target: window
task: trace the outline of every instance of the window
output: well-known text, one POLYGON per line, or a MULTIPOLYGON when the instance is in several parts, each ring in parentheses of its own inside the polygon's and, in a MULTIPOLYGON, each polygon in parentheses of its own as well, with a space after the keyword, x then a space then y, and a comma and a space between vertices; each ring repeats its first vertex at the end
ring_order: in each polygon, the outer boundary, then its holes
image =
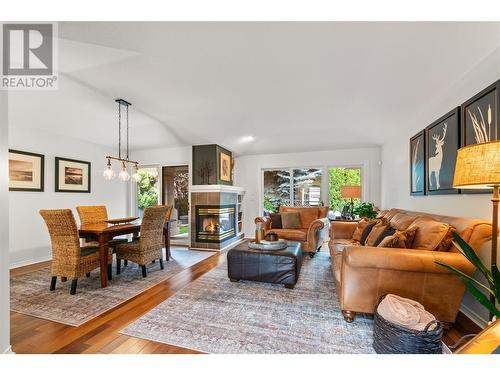
POLYGON ((342 208, 347 204, 350 203, 350 199, 341 198, 341 187, 347 185, 361 185, 361 168, 328 168, 329 185, 328 186, 329 192, 328 196, 329 200, 329 206, 331 211, 337 212, 337 217, 342 212, 342 208))
POLYGON ((145 208, 159 203, 159 189, 158 168, 139 168, 139 174, 141 178, 137 184, 137 202, 138 214, 142 219, 143 211, 145 208))
POLYGON ((322 170, 319 168, 289 168, 285 169, 281 169, 263 170, 263 177, 264 182, 263 191, 263 206, 264 216, 271 212, 277 212, 280 206, 318 206, 322 203, 321 198, 321 188, 322 170))

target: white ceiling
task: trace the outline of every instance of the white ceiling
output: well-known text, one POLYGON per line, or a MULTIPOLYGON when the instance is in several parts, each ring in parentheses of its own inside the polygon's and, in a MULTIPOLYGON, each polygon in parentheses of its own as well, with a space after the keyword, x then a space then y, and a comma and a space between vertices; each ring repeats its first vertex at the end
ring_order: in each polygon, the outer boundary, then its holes
POLYGON ((23 127, 38 127, 51 132, 110 146, 117 145, 117 109, 113 99, 120 97, 131 102, 131 149, 186 146, 194 144, 219 143, 240 154, 301 151, 381 145, 389 132, 397 132, 418 109, 427 106, 445 88, 451 86, 500 46, 500 23, 170 23, 64 22, 59 24, 59 90, 39 92, 11 92, 9 98, 10 123, 23 127), (244 136, 253 136, 256 140, 246 143, 241 141, 244 136))

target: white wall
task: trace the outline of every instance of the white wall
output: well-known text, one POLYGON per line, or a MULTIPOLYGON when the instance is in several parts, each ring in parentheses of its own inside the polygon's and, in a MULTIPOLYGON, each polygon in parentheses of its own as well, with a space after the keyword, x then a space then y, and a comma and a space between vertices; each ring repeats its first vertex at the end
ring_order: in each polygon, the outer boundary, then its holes
MULTIPOLYGON (((106 164, 105 156, 109 154, 115 154, 116 150, 71 138, 64 137, 39 130, 23 130, 22 124, 10 123, 9 124, 9 148, 38 153, 45 155, 45 187, 44 192, 9 192, 10 218, 10 261, 11 267, 47 260, 51 257, 49 236, 43 220, 39 214, 39 209, 62 208, 72 208, 78 222, 78 217, 75 209, 76 205, 91 205, 102 204, 107 205, 109 217, 121 217, 126 216, 127 184, 117 180, 109 181, 104 180, 102 174, 106 164), (56 156, 91 162, 91 193, 55 193, 55 160, 56 156)), ((114 164, 115 171, 119 172, 118 165, 114 164)))
POLYGON ((9 208, 8 201, 8 159, 7 155, 8 145, 8 114, 7 91, 0 91, 0 354, 10 351, 10 322, 9 299, 9 220, 8 212, 9 208))
MULTIPOLYGON (((397 137, 393 137, 382 146, 382 208, 388 208, 395 207, 413 210, 450 215, 491 220, 491 204, 489 195, 456 195, 420 196, 414 197, 409 195, 409 153, 408 146, 409 138, 435 120, 500 78, 500 49, 497 50, 463 77, 459 82, 437 94, 431 94, 432 104, 425 108, 415 109, 415 116, 408 119, 408 123, 404 126, 405 132, 400 132, 397 137)), ((477 321, 484 324, 487 315, 484 308, 476 303, 470 295, 466 295, 461 310, 477 321)), ((482 254, 483 262, 489 263, 489 254, 482 254)))
MULTIPOLYGON (((244 230, 247 235, 251 235, 255 229, 254 218, 262 215, 261 209, 262 205, 262 170, 268 168, 305 167, 337 167, 362 166, 363 200, 372 202, 379 206, 380 202, 380 163, 381 156, 379 148, 361 148, 359 149, 352 149, 295 153, 255 155, 237 157, 235 163, 235 185, 243 187, 246 191, 244 202, 244 230)), ((327 179, 323 177, 323 193, 327 190, 327 179)), ((326 203, 329 199, 324 195, 322 199, 326 203)))

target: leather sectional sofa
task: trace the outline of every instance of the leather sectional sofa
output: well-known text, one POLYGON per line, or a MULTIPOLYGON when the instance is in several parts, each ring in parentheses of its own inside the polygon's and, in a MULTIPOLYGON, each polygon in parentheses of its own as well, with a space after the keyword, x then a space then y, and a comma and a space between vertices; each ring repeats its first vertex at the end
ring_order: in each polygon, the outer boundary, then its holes
POLYGON ((278 234, 279 238, 293 241, 297 241, 301 243, 303 252, 307 252, 312 257, 321 247, 328 238, 329 226, 329 221, 327 217, 328 213, 328 207, 291 207, 281 206, 279 212, 284 213, 298 212, 300 215, 301 228, 293 229, 271 228, 271 218, 257 217, 254 223, 263 223, 266 233, 272 231, 278 234))
MULTIPOLYGON (((465 291, 464 282, 444 268, 436 264, 435 261, 445 262, 472 276, 475 267, 453 246, 447 252, 418 248, 406 249, 362 246, 352 239, 357 224, 350 222, 332 222, 330 234, 329 248, 332 262, 331 266, 344 319, 350 323, 354 320, 356 313, 373 313, 382 295, 390 293, 413 299, 421 303, 442 322, 454 323, 465 291)), ((391 226, 402 230, 424 222, 431 223, 435 222, 446 223, 455 228, 457 233, 478 253, 488 254, 491 243, 492 227, 490 223, 478 220, 429 214, 398 209, 391 209, 378 215, 388 220, 391 226)), ((418 230, 413 245, 418 237, 421 244, 437 234, 423 224, 418 230)))

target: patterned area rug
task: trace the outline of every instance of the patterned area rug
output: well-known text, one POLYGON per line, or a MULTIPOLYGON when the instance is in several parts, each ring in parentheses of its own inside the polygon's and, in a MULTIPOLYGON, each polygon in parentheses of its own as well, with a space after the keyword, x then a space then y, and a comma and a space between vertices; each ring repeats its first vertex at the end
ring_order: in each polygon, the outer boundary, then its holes
POLYGON ((11 310, 25 314, 73 326, 79 326, 101 314, 115 307, 185 269, 213 255, 213 252, 203 251, 194 251, 183 248, 171 248, 172 258, 169 262, 164 261, 165 270, 161 270, 158 262, 149 264, 147 268, 148 274, 146 278, 142 277, 141 269, 134 263, 129 262, 127 267, 122 267, 121 275, 116 275, 116 269, 113 265, 113 280, 108 282, 108 288, 100 288, 100 276, 99 269, 93 271, 90 278, 82 278, 78 280, 78 286, 76 295, 69 295, 71 281, 62 283, 59 278, 54 292, 49 291, 50 275, 50 268, 46 267, 37 271, 11 278, 11 294, 10 298, 11 310))
POLYGON ((142 338, 208 353, 344 353, 374 353, 372 346, 372 319, 361 315, 351 324, 344 322, 340 309, 330 268, 330 258, 324 250, 312 259, 305 257, 299 281, 292 291, 279 285, 244 281, 233 283, 227 279, 227 265, 224 263, 187 286, 124 329, 122 333, 135 337, 142 338))

